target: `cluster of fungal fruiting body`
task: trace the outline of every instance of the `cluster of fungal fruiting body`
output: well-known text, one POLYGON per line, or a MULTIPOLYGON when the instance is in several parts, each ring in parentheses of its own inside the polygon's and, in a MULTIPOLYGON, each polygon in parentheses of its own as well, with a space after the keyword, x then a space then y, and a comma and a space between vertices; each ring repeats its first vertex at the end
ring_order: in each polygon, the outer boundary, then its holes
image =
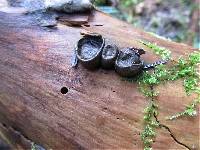
POLYGON ((143 60, 141 60, 140 55, 145 54, 145 52, 143 49, 135 48, 131 48, 129 47, 119 50, 117 46, 113 44, 105 44, 105 39, 100 35, 86 35, 78 41, 75 51, 75 57, 77 60, 75 64, 72 65, 75 67, 79 60, 80 62, 85 68, 90 69, 96 69, 100 67, 104 69, 115 69, 115 70, 120 76, 127 77, 132 77, 140 73, 142 70, 154 67, 156 65, 163 64, 167 62, 165 61, 159 61, 152 64, 146 64, 145 66, 143 60))

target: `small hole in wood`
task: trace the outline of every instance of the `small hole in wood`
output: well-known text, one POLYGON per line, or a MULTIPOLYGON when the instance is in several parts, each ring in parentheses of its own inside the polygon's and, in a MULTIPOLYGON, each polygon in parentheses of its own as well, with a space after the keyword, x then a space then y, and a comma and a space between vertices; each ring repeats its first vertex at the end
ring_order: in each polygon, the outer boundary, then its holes
POLYGON ((66 87, 62 87, 61 90, 62 95, 63 94, 67 94, 68 92, 68 88, 66 87))
POLYGON ((103 110, 107 110, 109 108, 104 107, 103 110))
POLYGON ((3 123, 2 122, 3 127, 7 128, 7 125, 3 123))

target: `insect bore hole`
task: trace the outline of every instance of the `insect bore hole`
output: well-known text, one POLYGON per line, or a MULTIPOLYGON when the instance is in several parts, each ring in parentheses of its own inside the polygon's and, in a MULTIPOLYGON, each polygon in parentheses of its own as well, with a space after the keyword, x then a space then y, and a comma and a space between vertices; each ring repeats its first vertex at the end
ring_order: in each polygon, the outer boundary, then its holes
POLYGON ((66 87, 62 87, 61 90, 62 95, 63 94, 67 94, 68 92, 68 88, 66 87))

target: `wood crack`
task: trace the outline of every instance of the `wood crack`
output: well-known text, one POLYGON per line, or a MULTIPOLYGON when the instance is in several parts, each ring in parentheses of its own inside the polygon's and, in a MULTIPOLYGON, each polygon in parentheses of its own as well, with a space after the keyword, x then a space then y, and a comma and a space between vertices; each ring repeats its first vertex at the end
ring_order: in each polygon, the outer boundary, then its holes
POLYGON ((163 124, 161 124, 156 115, 155 113, 154 116, 156 121, 159 125, 159 127, 166 129, 170 134, 170 135, 173 139, 174 141, 180 145, 181 145, 190 150, 192 150, 192 148, 191 148, 185 144, 181 142, 176 138, 172 132, 169 127, 163 124))
MULTIPOLYGON (((167 130, 174 141, 180 145, 181 145, 188 149, 188 150, 192 150, 192 148, 191 148, 185 144, 179 141, 172 132, 169 127, 161 123, 160 122, 158 119, 156 114, 154 112, 154 117, 156 121, 159 125, 160 128, 163 128, 167 130)), ((151 101, 154 101, 153 92, 154 94, 154 87, 152 86, 150 86, 151 91, 152 95, 151 97, 151 101)))

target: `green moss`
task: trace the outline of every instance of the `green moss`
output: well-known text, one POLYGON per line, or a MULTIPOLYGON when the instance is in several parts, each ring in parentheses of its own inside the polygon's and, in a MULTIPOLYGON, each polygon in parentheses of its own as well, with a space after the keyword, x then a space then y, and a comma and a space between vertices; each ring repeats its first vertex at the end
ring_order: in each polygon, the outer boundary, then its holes
MULTIPOLYGON (((198 115, 196 110, 197 106, 200 102, 200 90, 199 86, 200 78, 198 70, 198 66, 200 62, 200 52, 193 52, 186 58, 188 59, 183 59, 181 56, 175 65, 172 66, 162 65, 155 67, 154 72, 146 71, 137 79, 139 85, 139 89, 143 94, 150 101, 148 105, 144 110, 144 129, 142 133, 141 134, 141 138, 143 142, 144 146, 144 149, 147 150, 151 149, 151 145, 156 135, 156 128, 159 127, 159 123, 157 122, 155 117, 158 115, 158 105, 156 104, 155 97, 160 93, 155 91, 154 92, 153 86, 154 87, 160 84, 163 84, 169 81, 179 80, 183 80, 183 84, 186 94, 189 95, 192 93, 196 93, 198 97, 192 103, 187 105, 184 111, 171 116, 166 118, 170 120, 176 119, 182 116, 189 116, 189 117, 198 115)), ((171 52, 165 48, 157 46, 156 44, 141 41, 142 43, 153 50, 156 54, 160 56, 164 59, 171 60, 171 52)))
POLYGON ((197 115, 197 110, 196 109, 198 104, 200 104, 200 99, 199 98, 195 100, 193 102, 187 106, 186 107, 184 111, 182 112, 180 112, 176 114, 169 117, 166 117, 167 120, 173 120, 178 118, 182 116, 188 116, 192 117, 197 115))
POLYGON ((158 115, 158 106, 155 101, 154 97, 155 97, 159 94, 153 90, 153 85, 155 85, 159 82, 155 76, 155 74, 152 74, 146 71, 146 72, 143 73, 138 80, 139 88, 140 90, 143 94, 149 100, 149 104, 148 105, 144 110, 144 118, 143 116, 144 124, 144 129, 142 133, 141 134, 141 138, 143 142, 145 150, 150 150, 151 148, 151 146, 156 135, 156 129, 159 125, 154 117, 158 115))
POLYGON ((145 125, 143 132, 141 134, 141 138, 143 142, 144 146, 144 149, 150 149, 153 142, 154 137, 155 139, 156 133, 156 128, 160 126, 159 125, 157 121, 155 119, 154 115, 157 115, 158 113, 158 106, 154 103, 153 99, 149 104, 144 110, 144 119, 143 117, 145 125))
POLYGON ((157 44, 148 42, 140 41, 142 43, 148 47, 153 50, 154 53, 160 56, 161 56, 162 59, 167 60, 171 58, 171 52, 167 49, 166 48, 157 46, 157 44))

